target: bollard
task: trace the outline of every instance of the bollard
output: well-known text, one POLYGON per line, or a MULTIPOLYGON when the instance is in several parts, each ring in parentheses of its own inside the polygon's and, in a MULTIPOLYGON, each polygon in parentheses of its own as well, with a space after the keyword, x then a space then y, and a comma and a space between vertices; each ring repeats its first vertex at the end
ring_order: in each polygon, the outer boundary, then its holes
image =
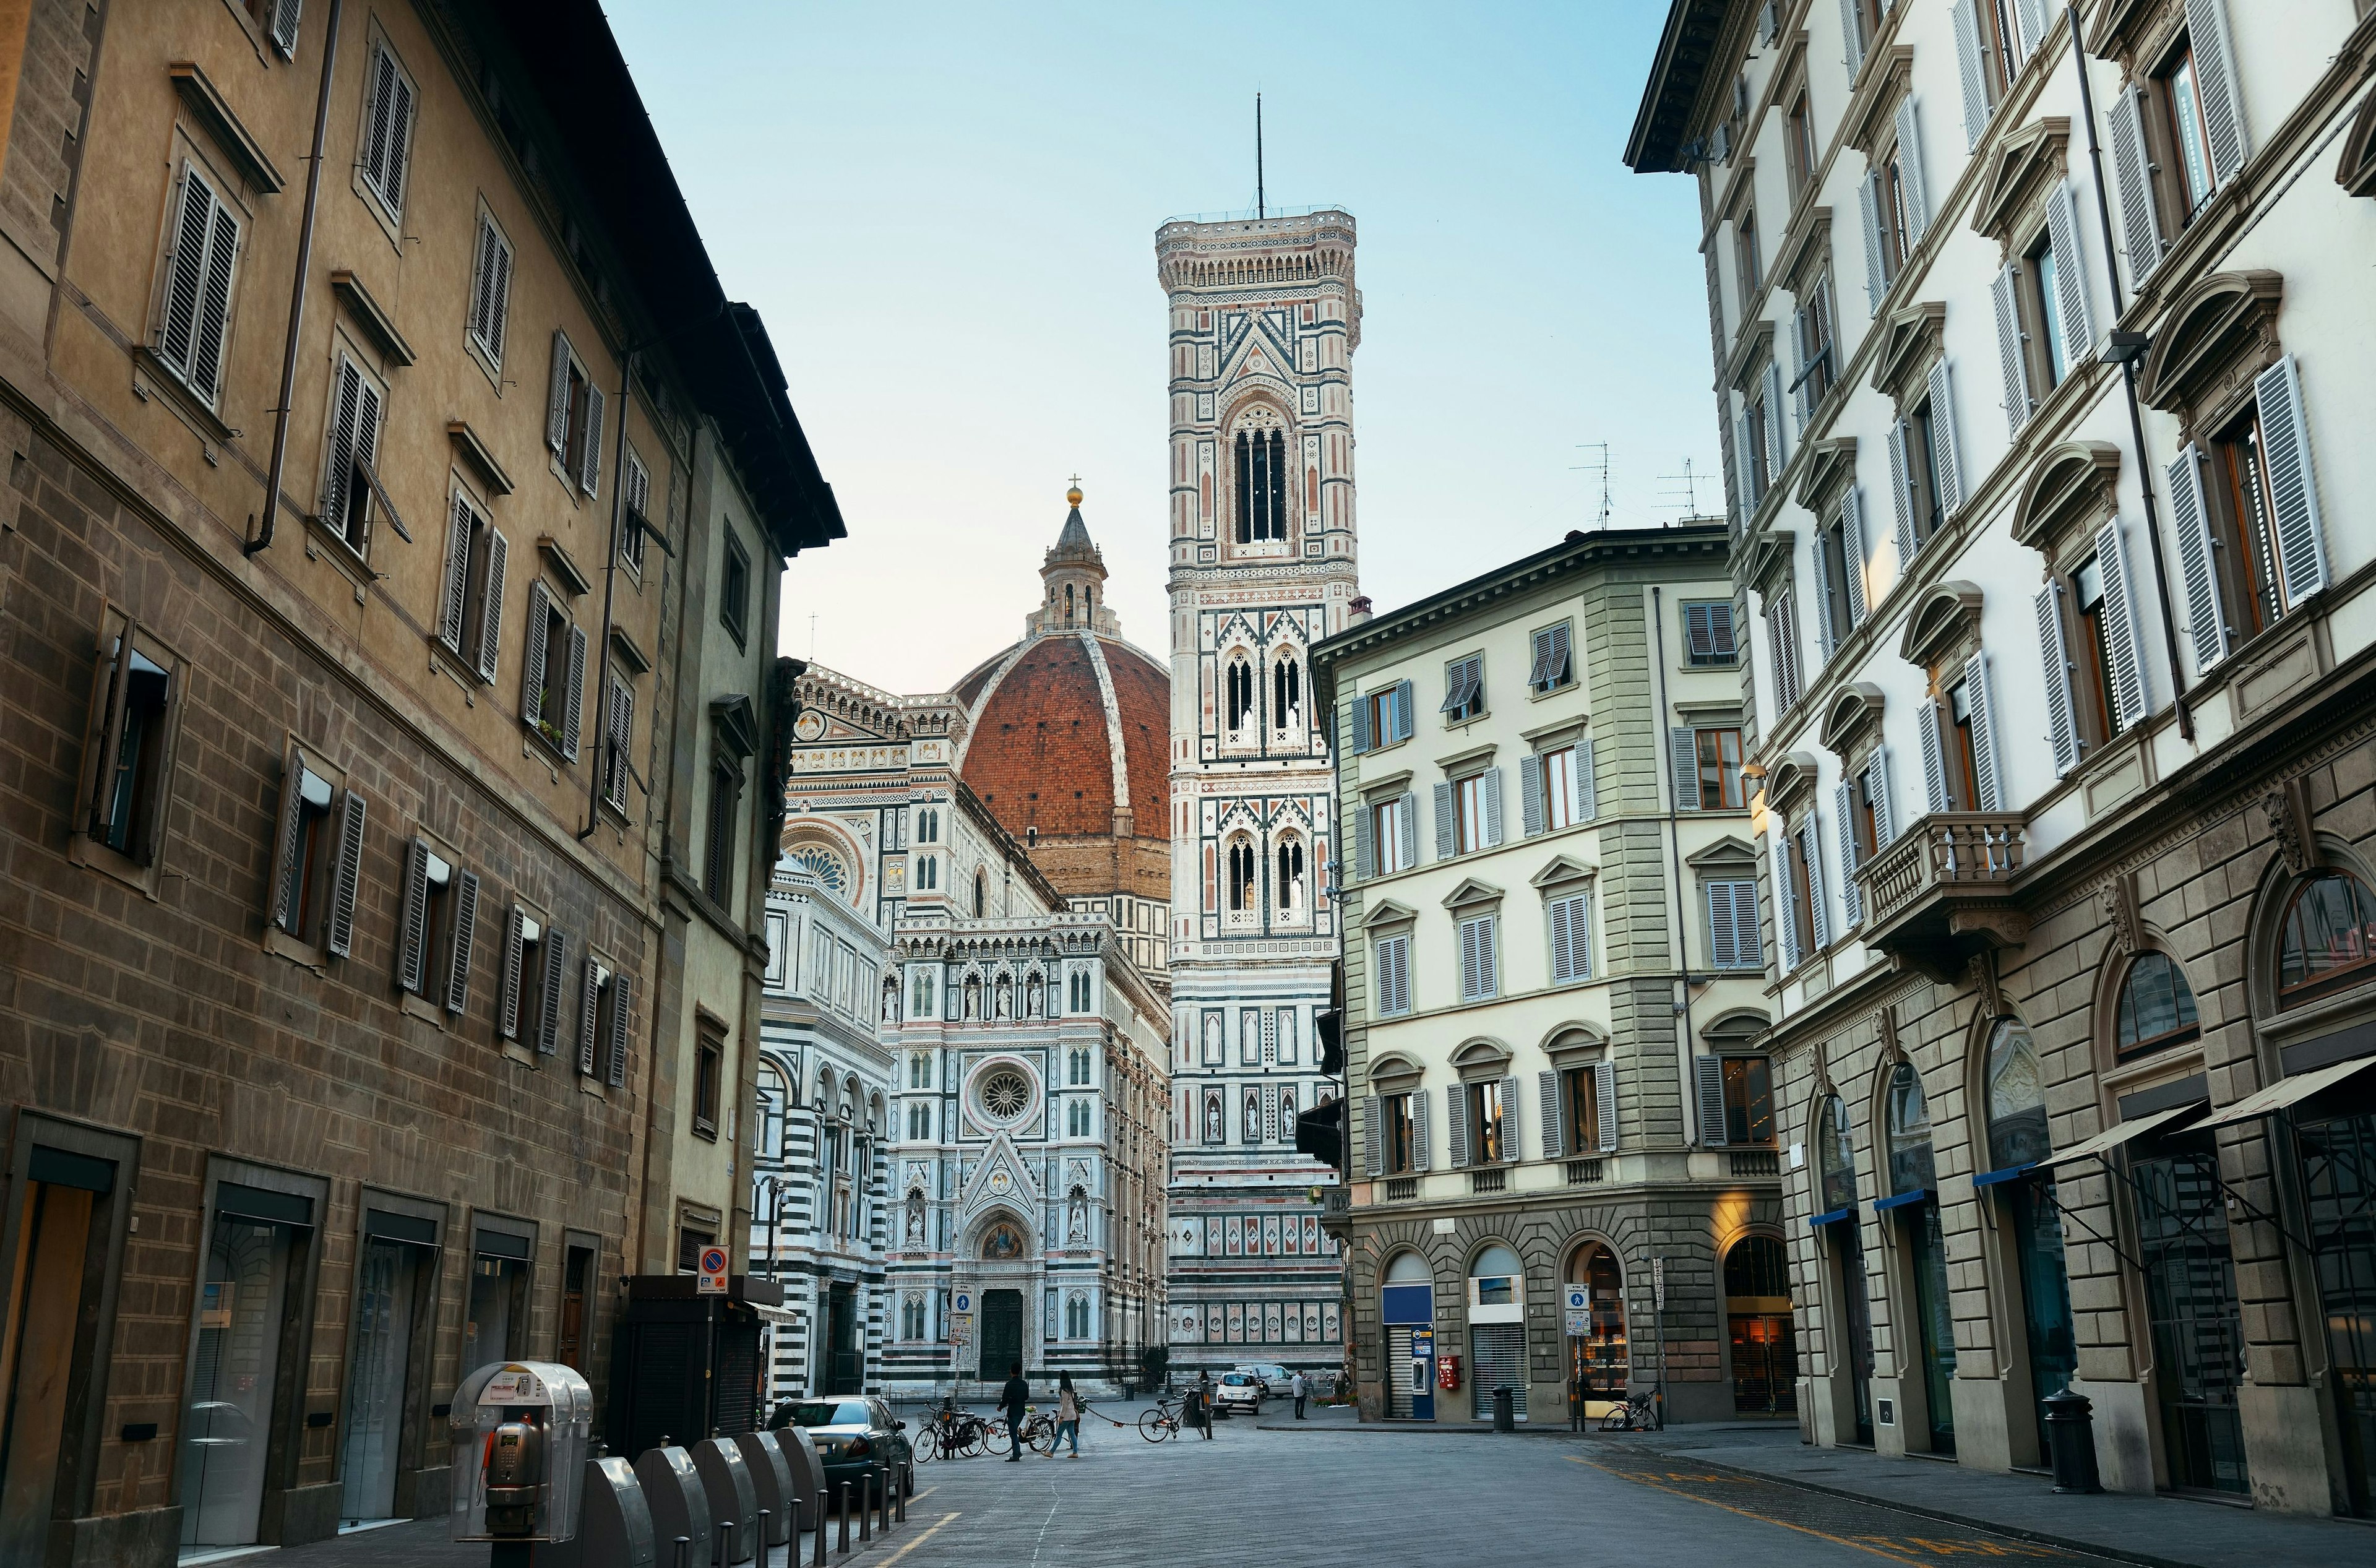
POLYGON ((838 1515, 838 1546, 840 1554, 847 1555, 850 1550, 849 1532, 849 1483, 846 1480, 840 1484, 838 1515))
POLYGON ((895 1487, 890 1474, 885 1471, 878 1505, 877 1530, 887 1534, 890 1526, 891 1494, 895 1487))
MULTIPOLYGON (((754 1559, 766 1568, 766 1559, 771 1526, 772 1511, 763 1507, 757 1513, 757 1550, 754 1554, 754 1559)), ((788 1561, 796 1555, 796 1539, 787 1554, 788 1561)))
MULTIPOLYGON (((825 1502, 821 1491, 817 1501, 817 1518, 814 1526, 812 1568, 825 1568, 827 1561, 825 1502)), ((788 1551, 788 1560, 794 1554, 788 1551)))
POLYGON ((909 1487, 905 1484, 906 1475, 903 1470, 902 1484, 897 1491, 896 1502, 896 1519, 903 1524, 906 1520, 906 1503, 908 1498, 909 1487))
POLYGON ((2048 1428, 2054 1480, 2053 1491, 2058 1493, 2096 1494, 2102 1492, 2092 1433, 2092 1402, 2066 1386, 2063 1390, 2044 1399, 2044 1422, 2048 1428))
POLYGON ((862 1475, 861 1481, 860 1519, 861 1542, 871 1539, 873 1516, 874 1505, 874 1475, 870 1471, 862 1475))
POLYGON ((719 1522, 719 1527, 721 1533, 720 1543, 716 1560, 717 1563, 721 1565, 731 1564, 736 1561, 735 1550, 735 1532, 738 1521, 731 1519, 726 1519, 719 1522))
POLYGON ((689 1568, 689 1557, 692 1538, 688 1536, 677 1536, 674 1541, 674 1568, 689 1568))

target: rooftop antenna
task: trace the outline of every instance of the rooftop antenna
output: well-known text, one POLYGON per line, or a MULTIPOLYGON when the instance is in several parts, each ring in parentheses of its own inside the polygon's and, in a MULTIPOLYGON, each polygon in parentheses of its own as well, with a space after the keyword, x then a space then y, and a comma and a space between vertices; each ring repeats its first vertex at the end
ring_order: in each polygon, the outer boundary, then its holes
POLYGON ((1258 220, 1266 217, 1266 203, 1264 180, 1262 109, 1262 95, 1258 90, 1256 107, 1257 178, 1257 211, 1258 220))
MULTIPOLYGON (((1680 484, 1684 491, 1681 500, 1682 515, 1687 517, 1694 517, 1700 515, 1696 500, 1696 477, 1693 459, 1687 457, 1682 460, 1682 473, 1657 476, 1662 484, 1680 484)), ((1665 504, 1673 505, 1677 501, 1670 488, 1666 493, 1665 504)))
POLYGON ((1600 500, 1596 527, 1605 529, 1609 526, 1613 509, 1610 487, 1610 457, 1609 443, 1579 444, 1578 449, 1595 451, 1599 454, 1599 462, 1571 466, 1571 471, 1598 471, 1600 477, 1600 500))
POLYGON ((816 624, 817 621, 816 613, 813 612, 810 617, 811 624, 811 647, 810 661, 814 664, 815 658, 816 624))

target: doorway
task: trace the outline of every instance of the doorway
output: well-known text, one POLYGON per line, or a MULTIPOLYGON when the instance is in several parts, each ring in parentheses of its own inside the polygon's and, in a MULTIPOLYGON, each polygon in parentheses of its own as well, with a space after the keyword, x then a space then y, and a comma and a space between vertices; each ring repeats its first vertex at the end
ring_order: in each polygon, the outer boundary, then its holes
POLYGON ((1771 1236, 1749 1236, 1738 1241, 1726 1254, 1723 1274, 1731 1356, 1731 1376, 1736 1414, 1776 1417, 1796 1412, 1796 1365, 1787 1253, 1782 1241, 1771 1236))
POLYGON ((113 1184, 114 1163, 43 1147, 35 1150, 11 1271, 15 1285, 0 1345, 0 1562, 39 1562, 46 1548, 63 1450, 80 1319, 104 1262, 104 1248, 93 1226, 113 1184))
POLYGON ((2376 1471, 2376 1108, 2299 1122, 2296 1131, 2313 1262, 2326 1321, 2335 1406, 2352 1511, 2364 1516, 2371 1511, 2371 1471, 2376 1471))
POLYGON ((862 1353, 859 1346, 856 1301, 852 1285, 836 1282, 828 1287, 826 1304, 826 1333, 822 1393, 828 1395, 857 1395, 863 1392, 862 1353))
POLYGON ((2156 1369, 2155 1383, 2172 1489, 2245 1495, 2250 1486, 2237 1393, 2242 1372, 2240 1322, 2216 1147, 2209 1134, 2197 1133, 2164 1137, 2153 1157, 2137 1159, 2132 1170, 2156 1369))
POLYGON ((985 1383, 1001 1382, 1008 1375, 1007 1368, 1023 1360, 1023 1294, 1017 1289, 992 1289, 981 1292, 980 1376, 985 1383))
POLYGON ((572 1244, 566 1248, 555 1355, 556 1360, 582 1372, 586 1367, 588 1305, 593 1268, 594 1250, 590 1247, 572 1244))
POLYGON ((1952 1396, 1956 1358, 1943 1238, 1937 1202, 1928 1197, 1909 1206, 1901 1218, 1919 1322, 1913 1329, 1919 1347, 1930 1453, 1944 1455, 1955 1454, 1955 1436, 1952 1396))
POLYGON ((1569 1267, 1570 1282, 1586 1287, 1589 1329, 1586 1335, 1570 1335, 1570 1380, 1585 1420, 1599 1419, 1627 1397, 1630 1379, 1622 1267, 1615 1253, 1606 1246, 1593 1244, 1580 1251, 1569 1267))
POLYGON ((215 1213, 199 1286, 196 1324, 180 1456, 183 1555, 256 1544, 271 1454, 286 1397, 282 1379, 292 1362, 297 1324, 305 1305, 298 1281, 312 1238, 312 1203, 306 1197, 226 1182, 217 1182, 215 1213))
POLYGON ((427 1219, 368 1210, 362 1253, 357 1274, 341 1451, 341 1527, 397 1518, 396 1496, 403 1455, 413 1347, 427 1283, 434 1274, 436 1225, 427 1219))
POLYGON ((1835 1269, 1835 1285, 1838 1293, 1847 1339, 1846 1355, 1852 1393, 1854 1443, 1870 1446, 1875 1442, 1871 1383, 1873 1368, 1873 1344, 1860 1228, 1852 1215, 1847 1220, 1827 1226, 1835 1269))

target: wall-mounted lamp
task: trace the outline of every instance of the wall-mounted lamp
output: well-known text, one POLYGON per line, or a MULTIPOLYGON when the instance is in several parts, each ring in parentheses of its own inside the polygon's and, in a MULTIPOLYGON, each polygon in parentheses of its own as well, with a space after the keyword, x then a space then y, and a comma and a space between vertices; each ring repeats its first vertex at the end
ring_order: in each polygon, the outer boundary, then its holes
POLYGON ((2130 330, 2113 330, 2108 334, 2105 345, 2099 355, 2100 362, 2110 364, 2129 364, 2142 359, 2150 348, 2150 339, 2146 333, 2130 330))

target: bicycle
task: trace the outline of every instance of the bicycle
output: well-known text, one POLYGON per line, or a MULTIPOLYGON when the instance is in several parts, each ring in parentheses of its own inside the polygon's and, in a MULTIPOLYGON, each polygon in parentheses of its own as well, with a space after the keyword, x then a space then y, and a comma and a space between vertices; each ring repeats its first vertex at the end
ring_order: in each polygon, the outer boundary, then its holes
POLYGON ((1155 1407, 1141 1413, 1137 1424, 1140 1434, 1148 1443, 1159 1443, 1178 1436, 1182 1425, 1177 1401, 1158 1400, 1155 1407))
MULTIPOLYGON (((1000 1418, 983 1423, 983 1444, 992 1456, 1004 1457, 1014 1451, 1016 1431, 1009 1420, 1000 1418)), ((1040 1440, 1040 1428, 1044 1425, 1047 1443, 1052 1447, 1052 1421, 1036 1415, 1036 1407, 1027 1407, 1020 1434, 1027 1447, 1036 1447, 1040 1440)))
POLYGON ((1604 1431, 1650 1431, 1662 1430, 1662 1424, 1653 1396, 1647 1392, 1629 1392, 1622 1402, 1605 1414, 1600 1422, 1600 1430, 1604 1431))

